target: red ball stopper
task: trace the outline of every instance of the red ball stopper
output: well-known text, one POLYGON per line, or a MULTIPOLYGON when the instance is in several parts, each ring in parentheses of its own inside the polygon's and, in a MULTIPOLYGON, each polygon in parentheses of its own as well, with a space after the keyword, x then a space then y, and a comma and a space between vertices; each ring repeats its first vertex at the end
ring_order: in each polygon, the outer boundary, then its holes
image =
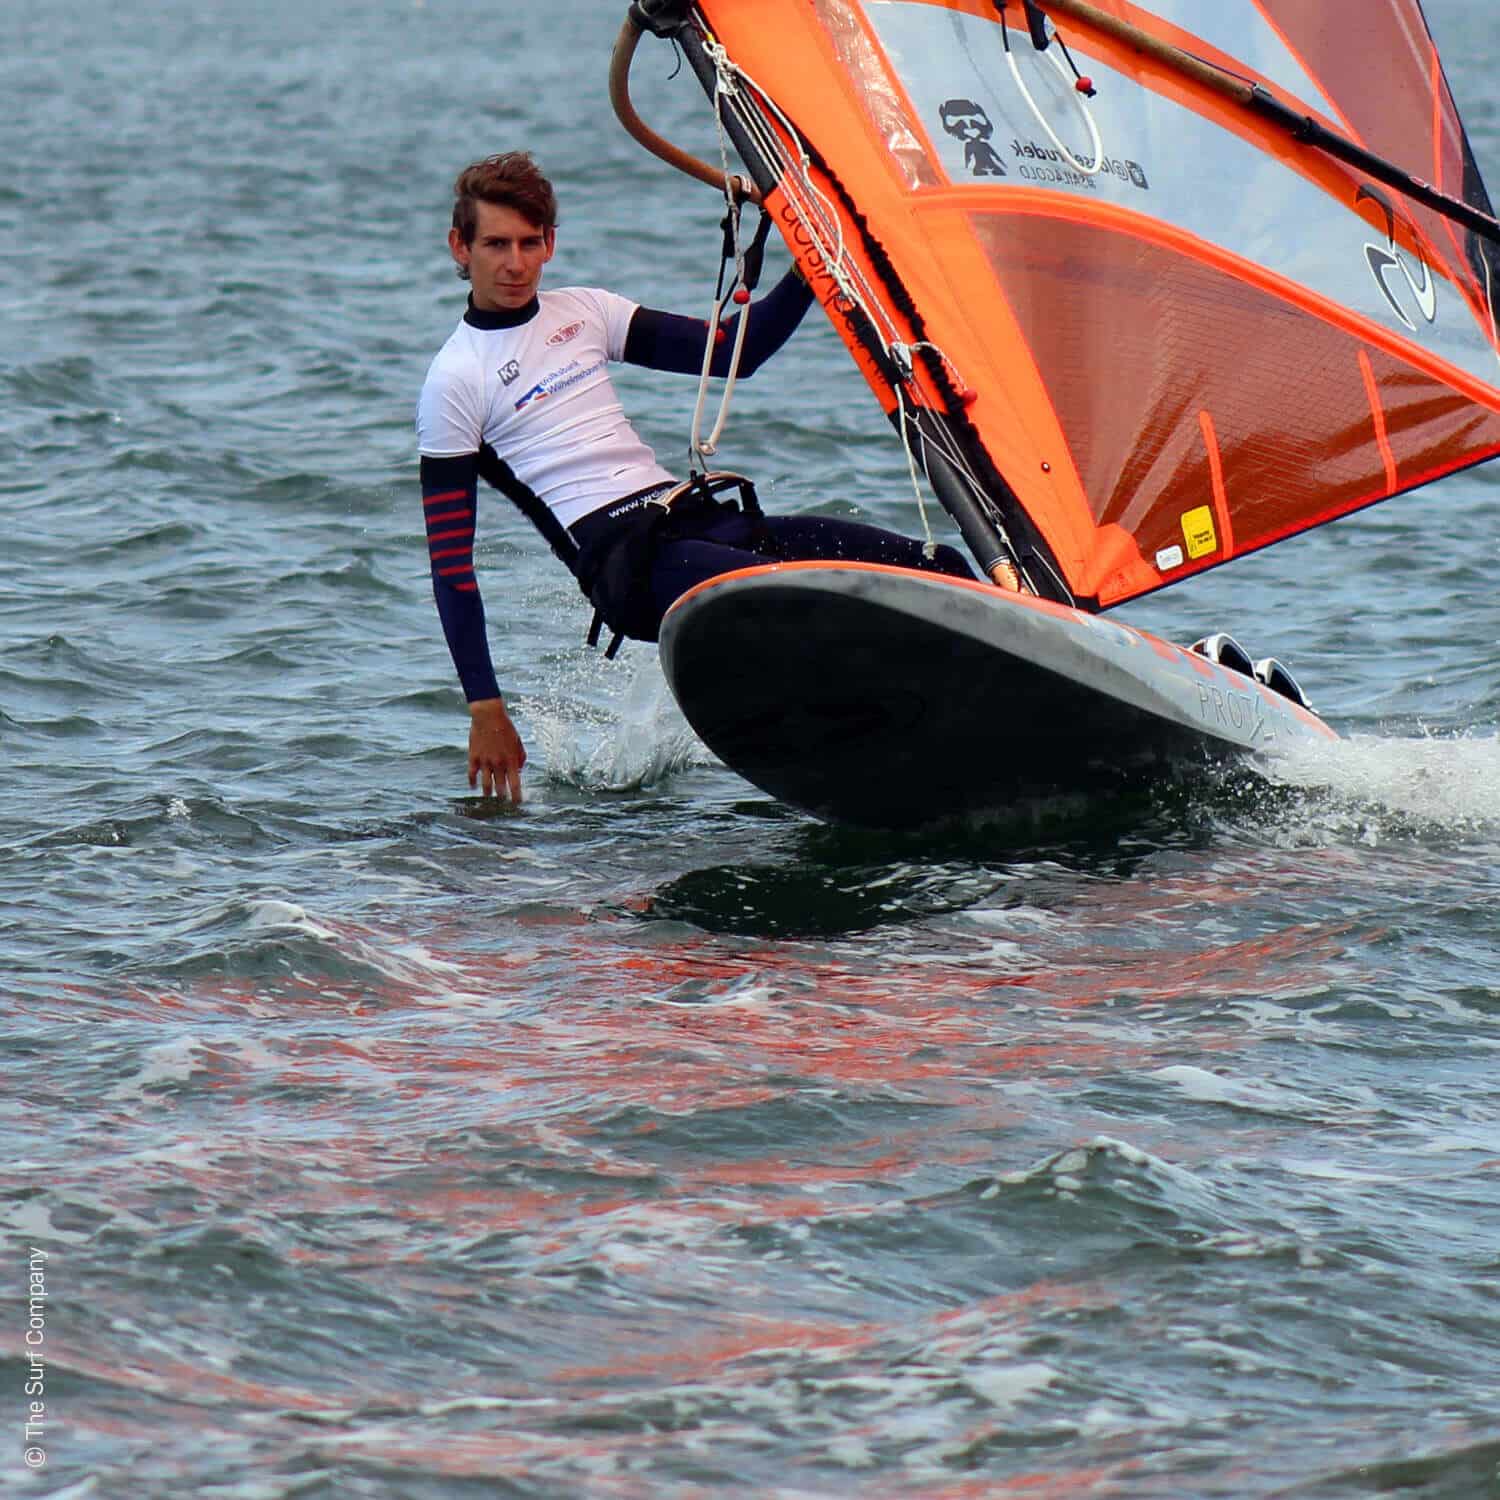
POLYGON ((1075 83, 1075 89, 1079 92, 1086 95, 1093 96, 1094 89, 1091 77, 1087 76, 1080 76, 1075 83))
POLYGON ((742 306, 749 303, 751 299, 751 292, 746 288, 741 286, 736 288, 733 294, 733 301, 737 304, 742 306))

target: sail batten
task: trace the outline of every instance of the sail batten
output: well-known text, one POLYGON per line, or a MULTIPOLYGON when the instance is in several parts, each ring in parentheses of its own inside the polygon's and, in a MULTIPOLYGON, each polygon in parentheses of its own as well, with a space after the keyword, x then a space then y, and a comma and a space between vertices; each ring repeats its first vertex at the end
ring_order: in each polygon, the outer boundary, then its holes
POLYGON ((1103 12, 1236 77, 1270 103, 1258 114, 1099 30, 1052 16, 1096 92, 1085 95, 1054 47, 1036 49, 1019 0, 695 0, 706 38, 740 86, 728 113, 774 137, 779 176, 768 203, 884 408, 944 462, 944 483, 965 486, 1032 562, 1022 572, 1051 596, 1107 608, 1500 452, 1500 353, 1495 310, 1500 253, 1480 232, 1401 192, 1401 174, 1419 175, 1484 219, 1490 202, 1417 0, 1067 0, 1042 0, 1043 9, 1103 12), (1288 106, 1352 143, 1342 158, 1294 137, 1284 126, 1288 106), (1394 184, 1366 170, 1362 150, 1394 163, 1394 184))

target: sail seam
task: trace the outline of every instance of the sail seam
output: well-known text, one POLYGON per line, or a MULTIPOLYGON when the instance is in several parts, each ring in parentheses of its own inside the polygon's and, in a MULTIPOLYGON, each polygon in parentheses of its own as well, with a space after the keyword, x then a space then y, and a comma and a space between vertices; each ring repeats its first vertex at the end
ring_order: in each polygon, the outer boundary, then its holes
POLYGON ((1228 561, 1235 553, 1233 530, 1229 507, 1220 447, 1211 413, 1205 409, 1199 411, 1199 424, 1207 450, 1215 514, 1219 524, 1222 561, 1228 561))
POLYGON ((1372 363, 1367 351, 1361 347, 1358 352, 1359 363, 1372 415, 1377 445, 1383 461, 1389 494, 1394 495, 1398 489, 1398 473, 1394 453, 1391 446, 1381 398, 1372 363))

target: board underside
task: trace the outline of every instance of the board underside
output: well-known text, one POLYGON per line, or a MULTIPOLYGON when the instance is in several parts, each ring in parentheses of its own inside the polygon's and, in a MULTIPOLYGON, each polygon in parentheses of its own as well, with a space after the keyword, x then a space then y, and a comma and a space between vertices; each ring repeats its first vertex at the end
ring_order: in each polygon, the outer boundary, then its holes
POLYGON ((1136 629, 1059 606, 934 574, 851 563, 791 563, 724 574, 682 597, 667 615, 660 640, 664 673, 685 716, 709 748, 742 777, 777 798, 835 822, 901 828, 1015 805, 1023 800, 1104 789, 1171 763, 1284 752, 1297 743, 1336 738, 1321 720, 1255 681, 1136 629))

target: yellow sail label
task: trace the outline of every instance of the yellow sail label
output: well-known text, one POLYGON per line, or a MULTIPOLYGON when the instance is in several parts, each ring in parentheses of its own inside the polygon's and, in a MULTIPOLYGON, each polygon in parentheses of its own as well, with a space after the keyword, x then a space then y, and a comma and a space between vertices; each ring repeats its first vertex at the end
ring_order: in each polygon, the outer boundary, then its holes
POLYGON ((1183 514, 1181 518, 1181 525, 1189 557, 1196 560, 1219 549, 1212 509, 1206 505, 1183 514))

